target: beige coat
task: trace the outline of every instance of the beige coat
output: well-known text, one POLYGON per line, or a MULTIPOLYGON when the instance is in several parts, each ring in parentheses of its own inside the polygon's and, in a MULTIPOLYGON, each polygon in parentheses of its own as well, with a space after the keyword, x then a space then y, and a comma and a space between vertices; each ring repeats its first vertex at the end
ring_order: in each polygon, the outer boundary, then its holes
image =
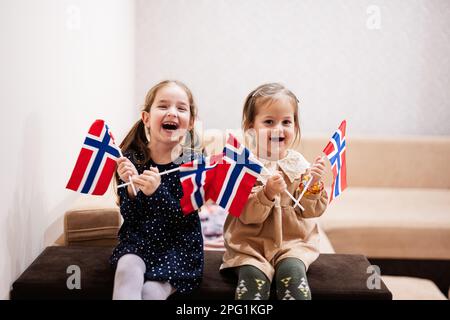
MULTIPOLYGON (((297 206, 293 209, 293 202, 287 194, 283 193, 272 201, 267 198, 263 190, 263 183, 268 177, 263 175, 257 182, 239 219, 229 214, 224 225, 224 239, 226 249, 220 269, 248 265, 253 265, 265 273, 268 278, 272 279, 275 271, 274 266, 283 259, 289 257, 298 258, 304 262, 306 268, 317 259, 319 252, 319 232, 315 219, 308 219, 321 216, 327 207, 328 199, 325 189, 320 194, 304 196, 300 202, 304 209, 304 212, 297 206)), ((301 192, 298 188, 302 178, 309 164, 300 153, 289 149, 287 157, 275 163, 270 163, 260 159, 266 166, 272 170, 276 169, 281 171, 287 185, 287 190, 297 199, 301 192)))

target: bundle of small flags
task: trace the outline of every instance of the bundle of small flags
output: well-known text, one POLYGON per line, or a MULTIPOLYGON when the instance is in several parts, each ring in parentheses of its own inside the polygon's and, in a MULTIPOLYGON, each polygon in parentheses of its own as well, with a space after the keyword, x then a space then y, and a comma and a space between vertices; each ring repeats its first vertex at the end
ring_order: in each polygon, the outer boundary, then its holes
POLYGON ((181 206, 184 213, 188 214, 200 208, 206 201, 211 200, 234 216, 240 216, 258 176, 263 168, 263 166, 253 155, 247 148, 240 144, 238 140, 233 136, 229 135, 227 142, 221 154, 195 160, 195 161, 180 166, 180 179, 182 184, 184 196, 181 200, 181 206))

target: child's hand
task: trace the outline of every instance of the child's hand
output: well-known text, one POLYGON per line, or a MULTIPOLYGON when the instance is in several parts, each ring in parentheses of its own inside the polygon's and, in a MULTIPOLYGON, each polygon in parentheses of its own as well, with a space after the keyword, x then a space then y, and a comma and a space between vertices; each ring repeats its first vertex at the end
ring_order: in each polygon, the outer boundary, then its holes
POLYGON ((310 174, 312 175, 313 179, 311 183, 312 185, 316 183, 320 182, 324 174, 325 170, 325 159, 320 156, 316 158, 309 171, 310 174))
POLYGON ((132 177, 132 180, 135 184, 145 195, 149 196, 153 194, 158 188, 161 182, 161 177, 160 177, 158 168, 154 167, 153 167, 149 169, 151 170, 146 170, 140 175, 136 177, 132 177))
POLYGON ((275 196, 275 195, 279 194, 287 188, 286 184, 283 178, 280 173, 281 172, 277 172, 268 179, 266 184, 264 188, 264 192, 266 196, 269 200, 273 200, 275 196))
POLYGON ((119 176, 121 180, 125 182, 129 182, 130 177, 138 174, 137 170, 134 165, 129 159, 125 157, 122 157, 118 159, 117 164, 118 162, 118 167, 117 171, 119 176))

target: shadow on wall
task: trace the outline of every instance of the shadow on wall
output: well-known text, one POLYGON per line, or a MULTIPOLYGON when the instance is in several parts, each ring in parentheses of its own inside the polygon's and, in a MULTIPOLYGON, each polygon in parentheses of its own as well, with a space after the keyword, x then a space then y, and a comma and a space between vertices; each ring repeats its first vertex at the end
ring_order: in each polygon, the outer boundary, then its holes
POLYGON ((18 156, 11 157, 11 159, 18 159, 19 163, 18 166, 17 177, 11 186, 15 188, 12 204, 8 211, 6 237, 8 256, 5 258, 7 266, 9 263, 9 274, 7 274, 8 270, 2 276, 2 280, 7 280, 14 281, 17 277, 31 262, 42 249, 42 235, 45 222, 44 214, 46 209, 44 204, 42 186, 43 178, 42 174, 43 162, 42 153, 40 149, 40 142, 42 142, 42 132, 40 116, 36 113, 32 113, 25 118, 24 137, 18 156))
POLYGON ((17 175, 10 185, 14 190, 13 194, 12 205, 8 210, 6 221, 6 240, 5 255, 2 259, 0 273, 1 284, 0 289, 0 299, 5 299, 9 297, 10 286, 18 277, 42 251, 44 247, 50 245, 62 234, 63 226, 63 214, 79 195, 75 192, 66 197, 50 212, 46 200, 51 190, 44 190, 45 172, 52 172, 48 162, 49 156, 43 154, 43 143, 50 143, 49 139, 43 136, 43 119, 38 113, 34 112, 26 117, 23 132, 23 141, 18 155, 10 155, 10 159, 18 159, 17 175), (48 217, 59 217, 51 223, 48 217))

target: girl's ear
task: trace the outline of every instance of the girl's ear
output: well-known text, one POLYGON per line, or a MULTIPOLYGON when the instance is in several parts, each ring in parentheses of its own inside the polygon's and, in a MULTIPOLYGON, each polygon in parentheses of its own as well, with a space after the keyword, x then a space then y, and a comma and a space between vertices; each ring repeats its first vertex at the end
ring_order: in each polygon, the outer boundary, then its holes
POLYGON ((145 126, 145 127, 149 127, 150 117, 150 116, 149 112, 145 111, 142 111, 141 114, 141 118, 145 126))

